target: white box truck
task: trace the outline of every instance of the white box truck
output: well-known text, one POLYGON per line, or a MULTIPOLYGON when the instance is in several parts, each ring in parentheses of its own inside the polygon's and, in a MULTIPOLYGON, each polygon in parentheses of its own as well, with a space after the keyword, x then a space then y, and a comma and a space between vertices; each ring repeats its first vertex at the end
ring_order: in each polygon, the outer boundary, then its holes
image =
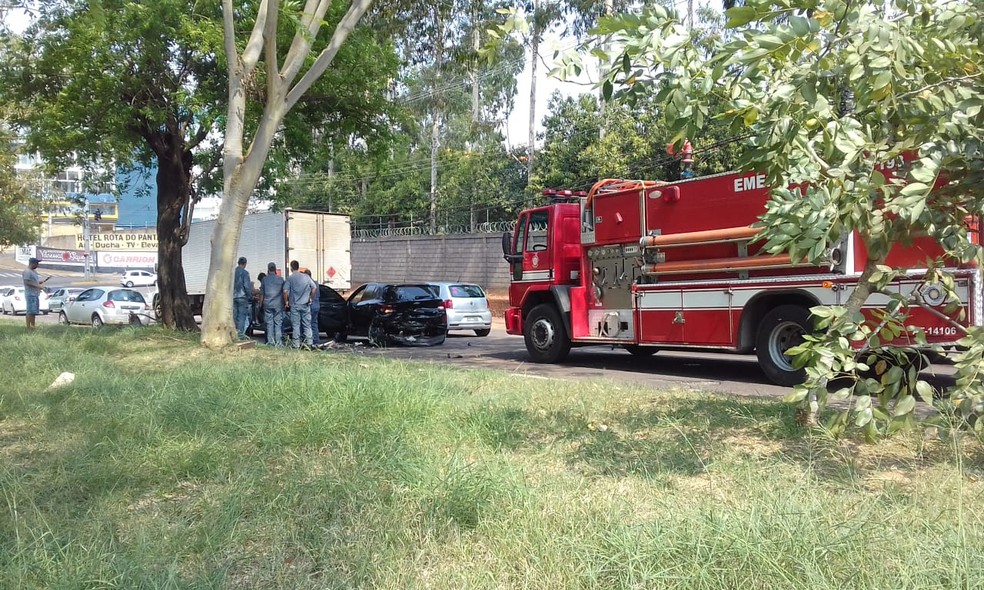
MULTIPOLYGON (((313 278, 319 283, 328 285, 338 291, 345 291, 351 288, 351 228, 349 215, 288 209, 281 212, 264 212, 248 214, 244 217, 238 250, 234 260, 245 255, 250 276, 257 287, 256 276, 261 272, 266 272, 268 263, 275 262, 280 272, 286 277, 290 260, 297 260, 301 267, 310 269, 313 278)), ((212 235, 216 220, 193 222, 188 242, 183 249, 183 265, 187 290, 197 314, 201 313, 210 261, 212 235)), ((235 266, 227 270, 232 276, 235 266)))

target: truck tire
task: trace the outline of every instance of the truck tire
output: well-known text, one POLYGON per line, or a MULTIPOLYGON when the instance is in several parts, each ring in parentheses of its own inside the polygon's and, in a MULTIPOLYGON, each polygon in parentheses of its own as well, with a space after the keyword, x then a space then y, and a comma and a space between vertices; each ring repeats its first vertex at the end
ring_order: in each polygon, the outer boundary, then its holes
POLYGON ((624 349, 634 356, 641 357, 648 357, 653 355, 658 352, 658 348, 650 346, 642 346, 634 344, 628 344, 623 346, 624 349))
POLYGON ((812 330, 809 311, 805 308, 797 305, 782 305, 766 313, 760 322, 755 341, 756 354, 762 370, 771 381, 781 386, 792 386, 803 382, 805 378, 805 368, 798 369, 793 366, 790 358, 785 355, 786 350, 803 342, 802 336, 812 330))
POLYGON ((571 342, 559 313, 552 304, 540 304, 532 309, 525 322, 524 329, 524 337, 527 350, 533 361, 540 363, 553 363, 561 361, 567 357, 571 347, 571 342))

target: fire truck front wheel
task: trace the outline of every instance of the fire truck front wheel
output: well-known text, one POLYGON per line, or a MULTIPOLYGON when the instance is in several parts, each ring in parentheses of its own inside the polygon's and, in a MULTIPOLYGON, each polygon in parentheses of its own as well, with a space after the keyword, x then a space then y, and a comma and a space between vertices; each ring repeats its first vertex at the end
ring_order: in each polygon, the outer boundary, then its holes
POLYGON ((560 315, 554 306, 549 304, 542 304, 533 308, 527 317, 524 327, 524 335, 526 347, 533 361, 541 363, 554 363, 563 360, 570 351, 571 343, 560 315))
POLYGON ((793 367, 791 358, 785 354, 788 349, 803 342, 803 335, 811 329, 810 314, 806 308, 795 305, 782 305, 766 313, 760 323, 755 341, 757 358, 763 371, 770 380, 779 385, 790 386, 802 383, 805 378, 805 369, 793 367))

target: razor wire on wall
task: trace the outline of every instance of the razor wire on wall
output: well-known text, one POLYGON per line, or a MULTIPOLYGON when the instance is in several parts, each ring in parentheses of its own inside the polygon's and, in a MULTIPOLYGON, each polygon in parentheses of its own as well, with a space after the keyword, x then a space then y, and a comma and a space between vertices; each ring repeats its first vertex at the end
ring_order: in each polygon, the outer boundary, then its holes
POLYGON ((355 228, 351 232, 353 239, 361 239, 394 236, 439 235, 496 233, 511 232, 515 229, 515 221, 499 221, 495 222, 485 222, 473 225, 439 225, 435 234, 431 234, 428 227, 421 225, 416 225, 397 227, 355 228))

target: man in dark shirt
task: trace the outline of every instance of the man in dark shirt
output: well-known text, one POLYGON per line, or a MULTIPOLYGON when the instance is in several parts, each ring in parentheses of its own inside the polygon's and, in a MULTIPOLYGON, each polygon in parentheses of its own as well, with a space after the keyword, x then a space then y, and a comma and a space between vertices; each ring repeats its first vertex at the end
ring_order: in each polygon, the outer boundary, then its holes
POLYGON ((252 284, 249 274, 246 270, 247 259, 241 256, 238 260, 238 265, 235 270, 233 291, 234 315, 234 321, 239 339, 246 339, 245 333, 249 326, 250 320, 250 308, 253 291, 252 284))

